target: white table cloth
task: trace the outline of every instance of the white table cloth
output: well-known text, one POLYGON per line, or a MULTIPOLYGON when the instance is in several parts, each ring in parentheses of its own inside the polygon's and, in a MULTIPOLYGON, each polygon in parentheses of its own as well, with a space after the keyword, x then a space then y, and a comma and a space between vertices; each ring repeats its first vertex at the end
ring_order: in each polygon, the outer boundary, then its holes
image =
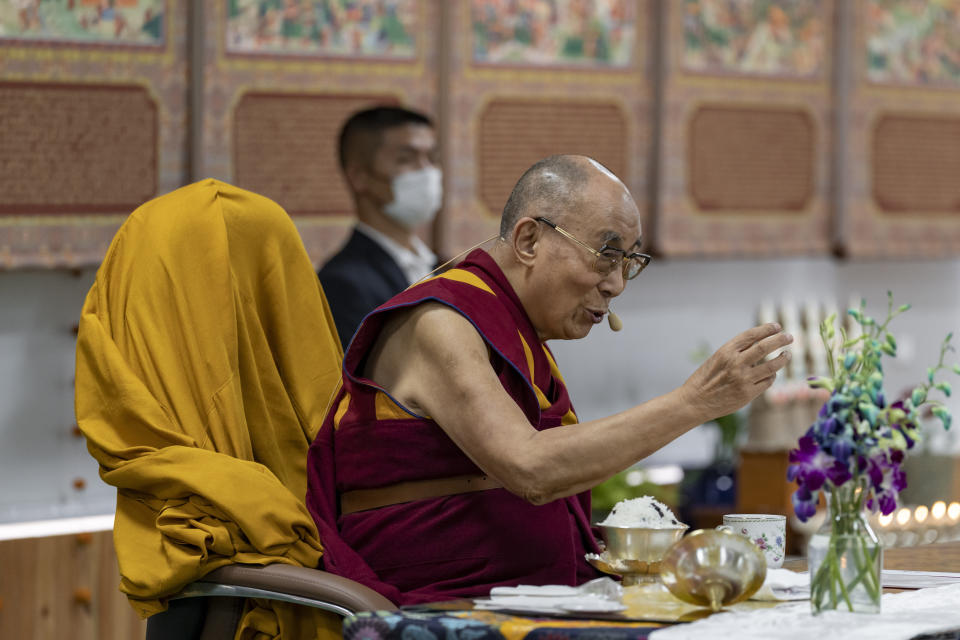
POLYGON ((824 640, 828 638, 843 640, 907 640, 919 634, 960 628, 960 583, 947 586, 883 595, 880 614, 867 614, 832 611, 813 617, 808 601, 784 604, 768 609, 740 612, 719 613, 699 621, 659 629, 648 636, 653 640, 701 640, 721 638, 736 640, 824 640))

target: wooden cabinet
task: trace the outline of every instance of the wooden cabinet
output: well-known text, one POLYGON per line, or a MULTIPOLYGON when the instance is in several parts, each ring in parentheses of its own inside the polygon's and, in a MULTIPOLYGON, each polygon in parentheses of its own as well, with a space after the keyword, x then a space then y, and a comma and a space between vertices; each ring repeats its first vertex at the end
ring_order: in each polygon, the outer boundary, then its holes
POLYGON ((138 617, 118 588, 119 578, 111 531, 5 541, 0 541, 0 638, 31 640, 70 638, 74 640, 127 640, 145 637, 146 623, 138 617))

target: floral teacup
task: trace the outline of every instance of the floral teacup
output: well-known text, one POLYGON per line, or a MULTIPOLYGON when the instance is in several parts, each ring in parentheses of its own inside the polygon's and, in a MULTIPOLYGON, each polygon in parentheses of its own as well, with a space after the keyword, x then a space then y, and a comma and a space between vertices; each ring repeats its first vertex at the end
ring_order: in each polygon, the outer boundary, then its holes
POLYGON ((759 547, 764 554, 769 568, 781 568, 784 559, 786 518, 782 515, 764 514, 725 514, 723 518, 723 525, 716 528, 726 530, 746 536, 759 547))

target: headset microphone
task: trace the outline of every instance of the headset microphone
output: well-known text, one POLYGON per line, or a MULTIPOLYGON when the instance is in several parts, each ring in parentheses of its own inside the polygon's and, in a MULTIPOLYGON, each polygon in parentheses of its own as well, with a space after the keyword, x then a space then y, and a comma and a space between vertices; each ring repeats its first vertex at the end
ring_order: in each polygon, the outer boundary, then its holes
POLYGON ((621 331, 623 327, 623 323, 619 316, 611 310, 608 310, 608 324, 611 330, 615 332, 621 331))

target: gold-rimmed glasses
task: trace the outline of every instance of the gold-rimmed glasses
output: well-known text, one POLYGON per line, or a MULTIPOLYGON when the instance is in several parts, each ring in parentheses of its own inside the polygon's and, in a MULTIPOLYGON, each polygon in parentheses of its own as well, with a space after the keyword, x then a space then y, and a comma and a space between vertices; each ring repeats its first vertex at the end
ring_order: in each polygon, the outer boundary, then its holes
POLYGON ((544 223, 565 237, 584 248, 595 256, 594 269, 599 273, 605 276, 620 266, 624 280, 630 280, 636 277, 651 261, 651 255, 640 253, 628 253, 622 249, 604 244, 599 250, 595 249, 578 239, 572 234, 553 222, 543 217, 536 217, 536 221, 544 223))

